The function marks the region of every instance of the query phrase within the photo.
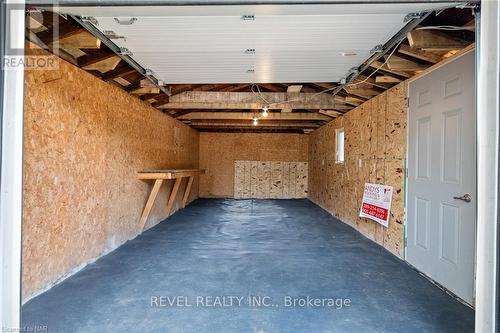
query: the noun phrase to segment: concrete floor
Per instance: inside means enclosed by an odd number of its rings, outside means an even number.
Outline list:
[[[162,223],[90,265],[75,275],[23,306],[23,325],[48,325],[48,332],[243,332],[406,332],[473,332],[474,312],[447,295],[401,261],[307,200],[222,200],[199,200]],[[303,304],[308,298],[328,298],[315,303]],[[249,303],[248,295],[260,300],[264,304]],[[177,301],[172,307],[169,301]]]

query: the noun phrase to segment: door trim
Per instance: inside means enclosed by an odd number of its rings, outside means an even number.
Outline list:
[[[21,227],[22,223],[23,161],[23,110],[24,88],[24,66],[18,66],[14,68],[9,68],[3,71],[2,82],[0,93],[3,97],[0,106],[1,149],[0,170],[0,267],[0,328],[6,331],[10,329],[19,330],[20,326],[21,292],[21,266],[22,254]],[[1,15],[1,33],[2,47],[0,51],[2,63],[9,45],[15,45],[19,53],[23,51],[25,34],[24,1],[2,0],[0,4],[3,8]],[[10,6],[16,7],[12,11]]]

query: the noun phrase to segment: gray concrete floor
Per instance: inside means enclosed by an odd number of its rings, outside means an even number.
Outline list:
[[[400,260],[307,200],[199,200],[170,218],[90,265],[75,275],[23,305],[23,326],[46,325],[51,332],[295,332],[473,332],[474,312],[440,290]],[[320,300],[307,303],[307,298]]]

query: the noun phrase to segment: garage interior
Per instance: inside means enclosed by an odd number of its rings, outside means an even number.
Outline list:
[[[31,6],[26,12],[26,57],[55,60],[52,67],[25,70],[22,313],[23,326],[47,326],[50,332],[474,332],[475,203],[475,105],[475,41],[477,3],[434,2],[429,3],[163,6]],[[387,225],[360,216],[365,184],[382,184],[393,188]],[[215,306],[188,304],[198,296],[269,296],[274,305]],[[284,296],[348,299],[342,306],[283,306]],[[152,299],[161,296],[176,297],[175,304],[159,306]]]

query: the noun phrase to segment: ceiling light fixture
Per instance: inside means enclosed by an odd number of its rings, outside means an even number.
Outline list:
[[[356,52],[352,51],[347,51],[345,52],[340,52],[340,55],[344,57],[349,57],[356,56],[357,54]]]
[[[253,126],[257,126],[258,124],[258,118],[257,117],[253,117],[253,123],[252,121]]]
[[[269,110],[268,106],[264,106],[262,109],[263,113],[262,111],[262,116],[264,117],[268,117],[269,113],[268,110]]]

